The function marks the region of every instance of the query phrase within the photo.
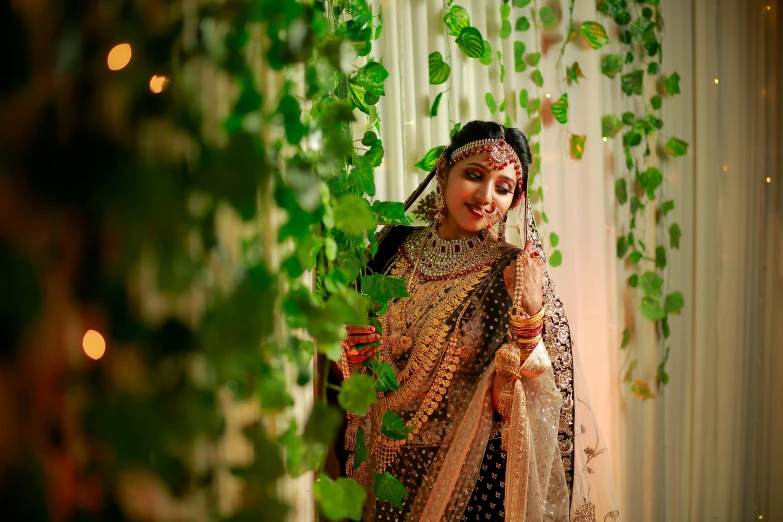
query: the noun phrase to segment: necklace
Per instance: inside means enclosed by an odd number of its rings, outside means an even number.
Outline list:
[[[410,279],[419,278],[425,280],[442,279],[456,276],[492,262],[496,259],[501,246],[498,242],[488,240],[489,235],[486,231],[482,231],[475,235],[459,239],[447,240],[440,238],[434,226],[413,234],[410,239],[404,246],[404,254],[414,267]],[[411,260],[409,255],[416,251],[416,261]]]

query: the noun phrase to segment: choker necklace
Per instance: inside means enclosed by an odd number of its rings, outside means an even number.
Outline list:
[[[416,271],[426,278],[440,278],[457,275],[491,263],[497,259],[498,249],[497,241],[487,241],[489,234],[484,230],[475,235],[458,239],[448,240],[440,238],[436,229],[426,228],[418,231],[410,236],[405,246],[406,255],[415,266]]]

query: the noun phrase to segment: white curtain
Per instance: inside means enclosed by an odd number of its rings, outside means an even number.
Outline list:
[[[595,19],[607,27],[613,46],[595,51],[571,43],[566,49],[563,66],[578,61],[586,78],[569,87],[569,126],[548,122],[540,138],[547,225],[539,222],[542,234],[558,233],[563,266],[550,269],[568,313],[575,341],[587,370],[588,387],[612,457],[621,514],[626,521],[783,520],[783,451],[777,441],[783,417],[774,413],[783,403],[783,345],[783,181],[780,154],[782,112],[780,102],[781,39],[779,34],[782,6],[775,0],[662,0],[661,11],[665,20],[663,72],[679,72],[681,95],[663,100],[661,138],[675,136],[691,144],[687,157],[662,159],[666,196],[677,204],[666,220],[679,223],[683,234],[680,250],[672,250],[665,276],[668,291],[681,290],[687,303],[681,315],[671,317],[669,382],[652,401],[635,400],[621,377],[630,358],[640,359],[636,375],[653,384],[662,347],[650,322],[638,316],[636,294],[626,289],[627,272],[615,257],[615,238],[627,221],[627,208],[616,209],[613,188],[615,173],[624,163],[619,136],[602,142],[600,116],[634,110],[633,101],[621,93],[619,82],[600,75],[600,55],[618,48],[614,22],[596,11],[596,1],[575,1],[574,23]],[[483,99],[490,91],[499,104],[505,96],[513,125],[524,128],[528,120],[518,101],[521,88],[552,102],[566,92],[562,75],[554,67],[560,43],[552,44],[540,63],[545,82],[538,94],[527,72],[514,73],[513,40],[523,40],[529,52],[543,49],[532,30],[499,39],[501,0],[457,0],[471,14],[471,23],[504,57],[505,81],[500,84],[498,63],[487,66],[465,58],[443,27],[444,1],[373,1],[374,12],[383,11],[383,31],[371,54],[391,72],[379,108],[386,157],[377,173],[378,199],[404,200],[426,174],[413,166],[432,146],[448,143],[450,120],[493,119]],[[438,117],[429,118],[430,103],[449,85],[431,86],[428,81],[428,54],[435,51],[451,58],[451,93],[444,94]],[[588,136],[582,161],[569,158],[567,131]],[[656,245],[655,214],[649,209],[637,235]],[[629,350],[620,350],[621,331],[630,322],[635,338]],[[564,18],[557,30],[562,35],[568,20],[568,2],[558,4]],[[521,15],[531,17],[529,9],[512,8],[511,25]]]

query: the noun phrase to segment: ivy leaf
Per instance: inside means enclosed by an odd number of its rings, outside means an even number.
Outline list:
[[[485,95],[485,102],[490,111],[493,116],[497,110],[497,106],[493,95],[489,92],[488,91]]]
[[[571,142],[570,151],[572,156],[576,159],[581,160],[584,152],[585,144],[587,135],[580,135],[572,134],[570,137]]]
[[[632,274],[628,279],[628,283],[632,288],[636,288],[638,285],[639,278],[637,274]]]
[[[630,197],[630,208],[632,215],[635,215],[637,211],[645,208],[645,205],[641,203],[641,200],[635,196]]]
[[[373,377],[357,372],[344,382],[338,395],[338,401],[341,407],[360,416],[366,415],[370,405],[378,401],[374,384]]]
[[[361,141],[362,145],[368,146],[368,147],[373,145],[374,143],[378,141],[378,138],[375,132],[371,131],[367,131],[364,135]]]
[[[651,104],[653,108],[653,109],[657,110],[661,108],[662,104],[662,99],[661,97],[656,95],[651,98]]]
[[[601,120],[602,126],[602,136],[609,138],[613,137],[620,132],[623,128],[623,123],[616,115],[611,114],[609,115],[604,115]]]
[[[315,484],[315,497],[319,501],[321,509],[326,517],[334,521],[339,521],[347,518],[359,522],[362,518],[362,512],[364,501],[366,497],[366,490],[353,479],[341,477],[334,481],[327,474],[321,473]]]
[[[662,185],[663,177],[660,171],[655,167],[650,167],[640,175],[640,180],[641,186],[647,193],[649,199],[654,201],[655,197],[654,191]]]
[[[435,85],[444,83],[448,80],[450,72],[450,66],[444,62],[441,53],[436,51],[430,54],[428,59],[429,69],[429,83]]]
[[[511,9],[508,5],[504,3],[504,4],[500,6],[500,10],[501,18],[502,20],[506,20],[508,19],[510,15]]]
[[[655,262],[656,267],[660,269],[664,269],[667,263],[666,252],[665,247],[659,245],[656,247]]]
[[[641,96],[643,87],[644,71],[638,70],[621,76],[621,88],[624,94],[630,96],[635,94]]]
[[[512,32],[512,28],[511,24],[509,20],[503,20],[502,23],[501,27],[500,34],[501,39],[505,39],[509,38]]]
[[[503,100],[500,104],[497,111],[504,112],[506,111],[506,99],[505,96]]]
[[[668,339],[670,335],[670,329],[668,323],[668,317],[666,317],[661,320],[661,324],[662,332],[664,336],[665,339]]]
[[[584,76],[578,63],[579,62],[574,62],[571,67],[567,68],[567,72],[569,80],[574,82],[578,84],[579,82],[579,78],[584,78]]]
[[[470,26],[470,17],[468,11],[463,7],[455,4],[444,17],[444,21],[449,30],[449,34],[456,37],[461,35],[462,30]]]
[[[531,0],[513,0],[513,6],[519,8],[523,8],[530,4]]]
[[[626,11],[622,11],[624,12],[619,13],[614,19],[618,26],[621,26],[626,25],[630,22],[632,18],[630,14]]]
[[[634,113],[630,111],[625,111],[622,116],[622,120],[625,125],[633,125],[634,123]]]
[[[633,23],[630,29],[632,38],[640,43],[644,43],[654,41],[655,37],[654,28],[654,24],[648,19],[644,17],[638,17]]]
[[[655,394],[651,392],[649,385],[644,381],[640,379],[636,379],[631,387],[631,392],[634,397],[640,400],[646,400],[650,399],[655,398]]]
[[[404,204],[400,202],[376,201],[372,205],[372,209],[377,215],[379,224],[384,225],[409,225],[413,223],[414,219],[405,214]]]
[[[522,89],[520,92],[519,97],[519,102],[521,107],[525,109],[527,109],[528,101],[528,93],[526,89]]]
[[[524,43],[520,41],[514,41],[514,63],[516,72],[524,72],[526,68],[526,65],[524,61],[524,54],[526,47]]]
[[[601,1],[597,9],[601,12],[612,18],[614,18],[622,12],[623,12],[624,7],[621,5],[620,0],[601,0]]]
[[[606,54],[601,57],[601,73],[614,80],[615,76],[623,71],[623,58],[618,54]]]
[[[541,132],[541,117],[537,116],[529,120],[527,127],[527,131],[528,137],[536,135]]]
[[[681,232],[679,225],[675,223],[670,226],[669,230],[670,238],[670,244],[671,248],[675,249],[679,249],[680,244]]]
[[[367,450],[365,440],[365,434],[363,426],[359,426],[357,430],[354,451],[354,455],[353,468],[357,470],[366,459],[368,451]]]
[[[674,292],[667,295],[665,301],[665,309],[666,313],[679,314],[681,310],[684,306],[684,298],[682,292]]]
[[[632,147],[637,146],[641,143],[642,137],[639,133],[632,131],[628,131],[630,132],[625,133],[623,137],[623,147]]]
[[[680,75],[675,72],[664,80],[664,84],[667,94],[671,96],[675,95],[680,94],[680,90],[679,85]]]
[[[391,439],[400,441],[402,440],[406,440],[412,429],[404,425],[403,420],[394,412],[388,409],[382,419],[381,433]]]
[[[383,146],[382,140],[378,139],[373,143],[368,151],[361,157],[365,158],[371,167],[378,167],[381,163],[385,152]]]
[[[515,28],[518,31],[524,32],[529,30],[530,28],[530,23],[526,16],[522,16],[516,19]]]
[[[627,183],[625,178],[620,178],[615,181],[614,187],[615,195],[619,204],[623,205],[627,202],[628,198]]]
[[[668,214],[668,212],[674,209],[674,202],[673,200],[669,200],[662,203],[662,211],[664,216]]]
[[[527,64],[533,67],[536,67],[540,61],[541,56],[541,52],[537,52],[533,53],[529,53],[525,56],[525,60]]]
[[[668,384],[669,380],[669,375],[665,370],[669,355],[670,347],[667,347],[663,361],[659,364],[658,368],[658,372],[657,379],[659,383],[664,385]]]
[[[649,75],[654,76],[658,74],[659,72],[659,64],[656,62],[650,62],[648,65],[647,72]]]
[[[551,234],[550,232],[550,242],[552,247],[555,248],[558,246],[559,242],[559,237],[556,233],[552,232]]]
[[[537,69],[532,72],[531,74],[531,78],[534,83],[540,88],[544,86],[544,80],[541,71]]]
[[[430,110],[430,116],[433,117],[437,116],[440,102],[442,97],[444,93],[440,92],[436,97],[434,101]]]
[[[402,510],[402,499],[408,496],[408,491],[394,476],[387,472],[383,473],[377,473],[374,478],[374,492],[377,499],[388,502],[397,508]]]
[[[354,80],[363,86],[367,91],[379,96],[385,96],[385,91],[384,83],[390,74],[381,63],[375,62],[370,62],[358,70]]]
[[[348,82],[349,92],[349,98],[354,108],[358,108],[362,112],[369,115],[369,106],[366,100],[367,90],[361,85],[352,80]]]
[[[564,93],[556,102],[551,105],[551,110],[555,118],[559,123],[564,124],[568,121],[568,94]]]
[[[561,265],[562,263],[562,255],[560,250],[555,250],[552,254],[549,259],[549,262],[552,267],[557,267]]]
[[[622,259],[625,255],[630,247],[628,243],[625,235],[623,235],[618,237],[616,245],[616,254],[618,259]]]
[[[320,443],[309,443],[304,441],[303,438],[296,434],[296,422],[292,419],[288,430],[277,438],[277,442],[286,449],[286,469],[291,476],[295,478],[311,470],[318,469],[325,458],[327,453],[326,446]]]
[[[361,236],[365,231],[373,229],[377,226],[377,222],[375,214],[371,209],[368,201],[360,197],[353,194],[344,194],[334,203],[334,211],[335,227],[352,236]]]
[[[629,345],[631,336],[630,331],[627,327],[623,330],[622,334],[621,349],[624,349]]]
[[[597,49],[609,43],[609,39],[607,35],[606,31],[602,25],[593,21],[587,21],[582,24],[580,28],[580,33],[585,36],[592,48]]]
[[[545,30],[550,31],[554,29],[558,25],[558,21],[557,17],[551,7],[542,7],[539,11],[539,16]]]
[[[437,146],[430,149],[420,161],[415,164],[416,167],[428,172],[432,170],[436,163],[440,155],[446,147],[444,146]]]
[[[628,369],[625,374],[623,381],[628,383],[632,382],[633,378],[633,373],[636,368],[638,365],[638,359],[633,359],[630,364]]]
[[[345,417],[338,408],[317,402],[313,407],[306,425],[303,436],[304,440],[328,445],[332,443],[337,435],[337,431],[342,422]]]
[[[638,262],[642,259],[643,255],[642,253],[638,251],[633,251],[629,256],[629,261],[634,264],[638,264]]]
[[[384,313],[390,300],[409,296],[404,280],[380,274],[372,274],[361,277],[361,284],[362,292],[368,295],[373,302],[380,307],[378,314]]]
[[[487,40],[484,40],[484,47],[482,55],[479,61],[484,65],[490,65],[492,62],[492,52],[490,44]]]
[[[651,271],[646,271],[641,277],[639,282],[641,291],[643,296],[651,298],[660,298],[662,295],[663,278],[655,272]]]
[[[378,390],[386,392],[400,390],[401,386],[398,381],[393,368],[388,362],[381,362],[371,361],[369,365],[376,376],[375,386]]]
[[[644,297],[640,304],[640,311],[643,316],[649,320],[654,321],[662,319],[666,316],[665,312],[661,306],[659,300],[651,297]]]
[[[666,152],[675,157],[680,156],[686,155],[687,151],[688,143],[685,142],[674,137],[671,137],[667,142],[665,148]]]
[[[473,27],[467,27],[462,29],[456,40],[456,44],[463,52],[466,56],[473,58],[479,58],[482,56],[484,49],[484,40],[479,30]]]

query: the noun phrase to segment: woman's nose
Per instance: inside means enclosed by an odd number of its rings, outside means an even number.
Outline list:
[[[491,193],[491,188],[488,183],[479,187],[475,195],[477,200],[483,205],[488,204],[492,202]]]

